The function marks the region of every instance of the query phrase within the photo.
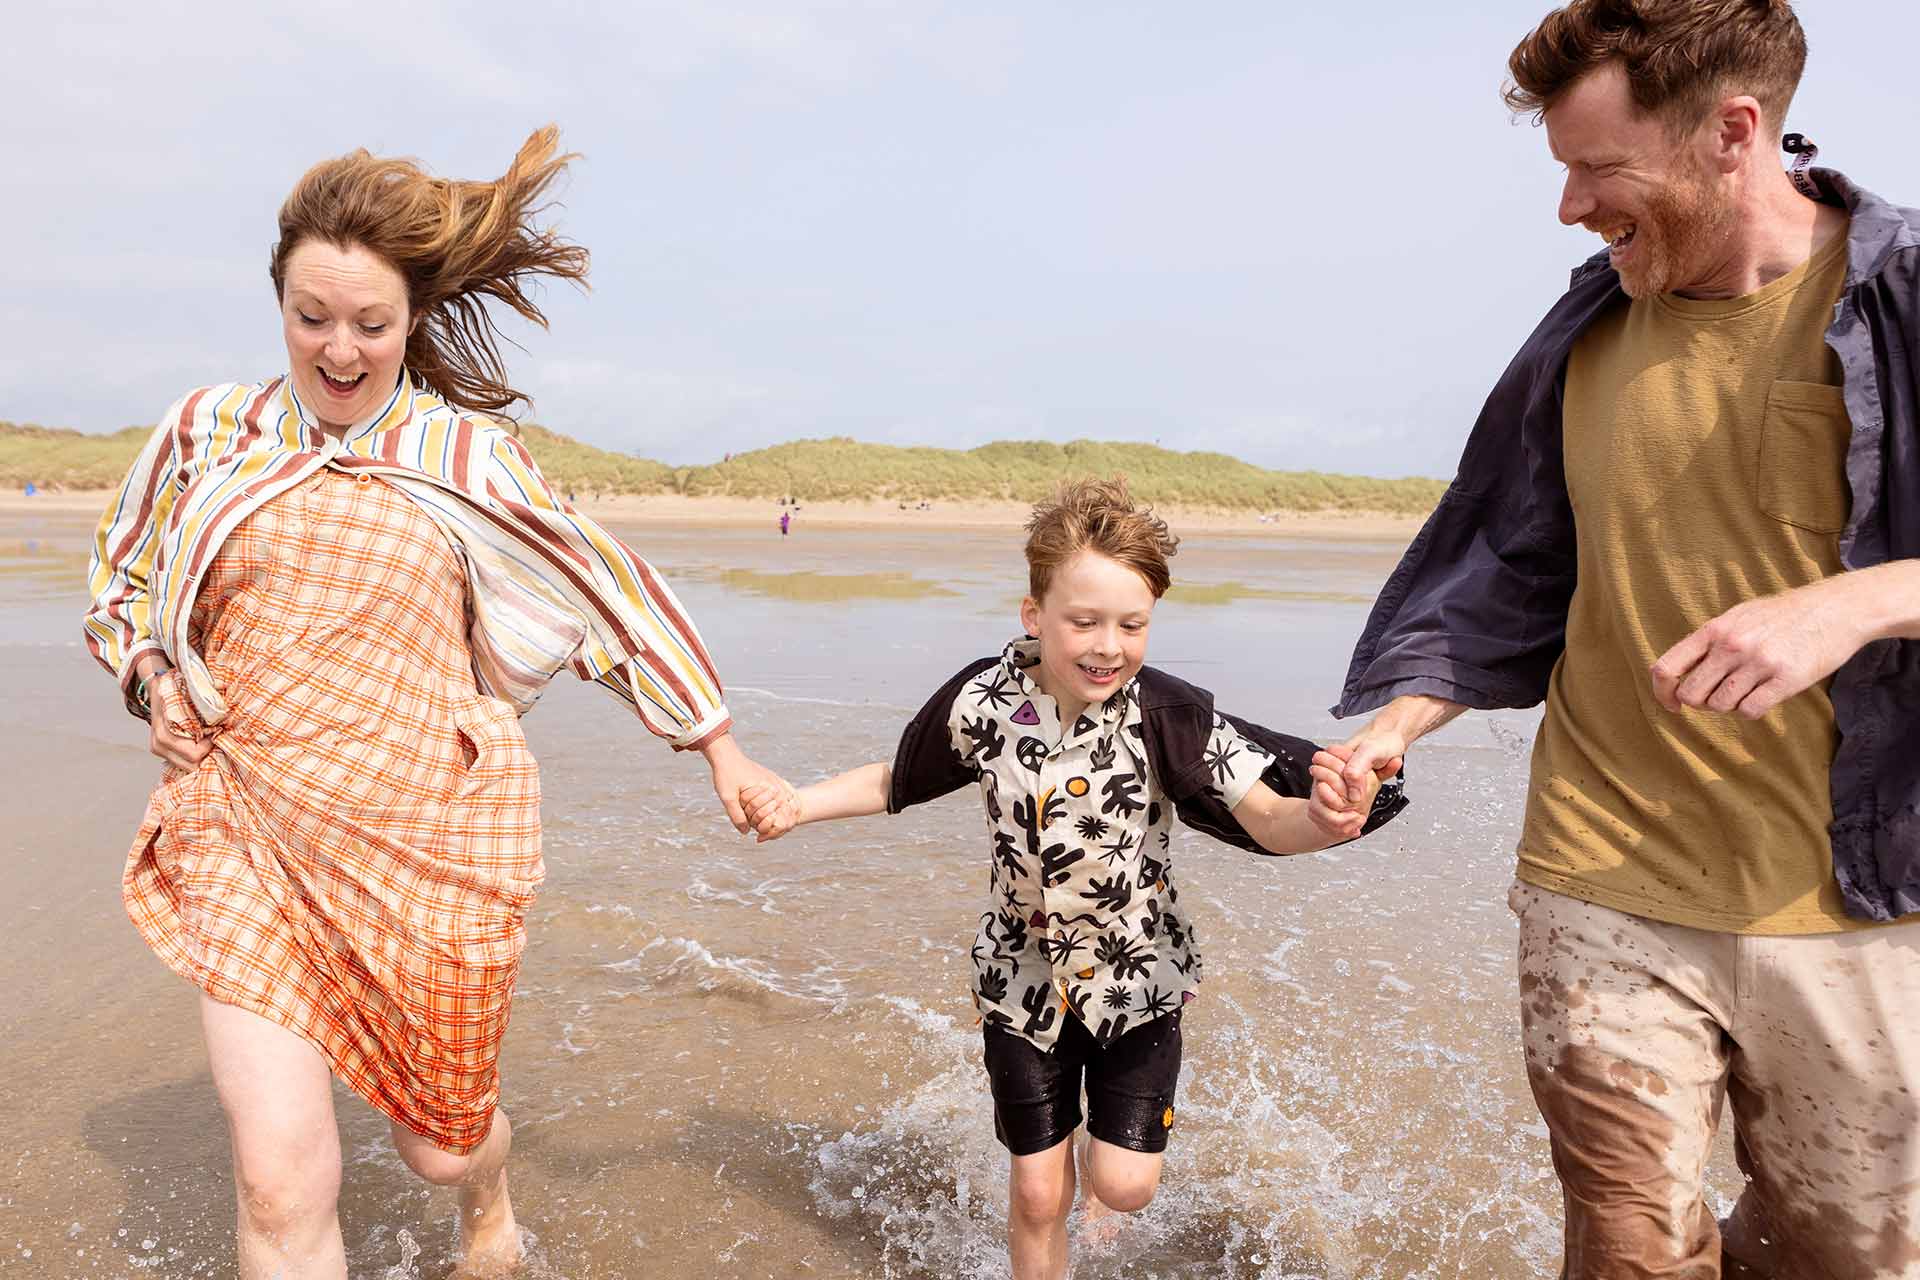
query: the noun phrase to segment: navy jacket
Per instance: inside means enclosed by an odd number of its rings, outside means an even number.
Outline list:
[[[1570,288],[1537,327],[1497,383],[1471,433],[1455,479],[1381,591],[1356,648],[1335,715],[1365,713],[1403,694],[1430,694],[1478,708],[1525,707],[1542,701],[1561,650],[1575,581],[1576,549],[1562,456],[1562,403],[1568,352],[1604,308],[1625,296],[1603,252],[1574,271]],[[1842,365],[1844,399],[1852,430],[1846,465],[1852,507],[1838,547],[1849,570],[1920,555],[1920,211],[1893,206],[1827,169],[1813,169],[1824,200],[1850,211],[1847,276],[1826,339]],[[1831,840],[1835,874],[1849,915],[1884,921],[1920,910],[1920,640],[1886,640],[1868,644],[1834,674],[1830,691],[1840,739],[1831,770]]]

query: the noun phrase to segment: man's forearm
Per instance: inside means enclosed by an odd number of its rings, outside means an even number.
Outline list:
[[[1883,639],[1920,638],[1920,559],[1904,559],[1847,573],[1827,581],[1843,585],[1848,598],[1844,607],[1851,612],[1864,644]]]
[[[1381,731],[1398,738],[1407,746],[1448,723],[1468,709],[1465,704],[1430,695],[1404,695],[1391,701],[1376,714],[1367,732]]]

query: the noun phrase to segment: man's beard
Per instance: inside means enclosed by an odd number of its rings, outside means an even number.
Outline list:
[[[1631,298],[1647,297],[1692,286],[1709,268],[1713,252],[1729,238],[1736,211],[1707,184],[1688,175],[1655,190],[1649,198],[1647,215],[1636,225],[1637,261],[1619,272],[1621,285]]]

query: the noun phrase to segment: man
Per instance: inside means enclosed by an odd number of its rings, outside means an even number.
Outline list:
[[[1335,714],[1378,713],[1347,745],[1346,784],[1394,772],[1411,743],[1468,709],[1544,704],[1511,902],[1518,914],[1525,1063],[1564,1191],[1568,1280],[1756,1274],[1799,1280],[1920,1276],[1920,915],[1920,847],[1920,249],[1920,214],[1892,206],[1829,170],[1784,172],[1772,151],[1805,60],[1804,34],[1785,0],[1577,0],[1550,15],[1511,55],[1510,105],[1537,114],[1566,177],[1558,217],[1600,233],[1607,251],[1584,265],[1498,383],[1469,440],[1455,482],[1378,597]],[[1728,1096],[1748,1186],[1726,1224],[1716,1224],[1700,1188],[1713,1131]]]

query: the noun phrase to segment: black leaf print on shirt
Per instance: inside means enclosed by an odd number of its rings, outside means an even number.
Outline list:
[[[1008,976],[996,967],[988,966],[979,976],[979,994],[982,999],[990,1003],[999,1003],[1005,999],[1008,988]]]
[[[1110,825],[1105,821],[1093,815],[1089,814],[1081,817],[1074,826],[1081,838],[1091,841],[1096,841],[1104,837],[1110,829]]]
[[[1122,830],[1117,833],[1114,841],[1102,846],[1101,859],[1111,865],[1118,859],[1124,857],[1132,851],[1134,838],[1131,833]]]
[[[1061,966],[1068,964],[1076,952],[1089,946],[1088,938],[1077,930],[1066,929],[1049,936],[1036,936],[1043,956],[1050,965]]]
[[[1017,758],[1024,767],[1033,772],[1039,772],[1046,757],[1048,748],[1043,740],[1032,737],[1022,737],[1016,747]]]
[[[1056,1014],[1056,1006],[1051,985],[1040,985],[1027,988],[1020,1003],[1027,1013],[1024,1029],[1026,1035],[1031,1036],[1043,1033],[1051,1027]]]
[[[1103,996],[1105,1007],[1121,1009],[1130,1009],[1132,1002],[1132,994],[1127,987],[1115,984],[1107,987]]]
[[[1148,898],[1146,906],[1146,917],[1140,928],[1140,932],[1144,938],[1151,940],[1156,937],[1162,915],[1158,902],[1152,898]]]
[[[1111,769],[1115,762],[1117,753],[1111,738],[1104,738],[1094,745],[1089,751],[1089,764],[1092,771],[1101,771]]]
[[[1143,991],[1143,1002],[1142,1012],[1150,1019],[1160,1016],[1170,1011],[1173,1006],[1174,996],[1173,992],[1163,992],[1155,985]]]
[[[999,935],[995,940],[994,959],[1013,960],[1027,947],[1027,921],[1015,910],[997,912],[996,919],[999,926]]]
[[[1048,887],[1057,887],[1069,878],[1069,868],[1084,857],[1084,851],[1076,847],[1069,847],[1061,842],[1045,847],[1040,853],[1042,883]]]
[[[999,797],[998,776],[993,770],[987,769],[981,771],[982,791],[986,812],[991,822],[998,823],[1003,820],[1003,811]]]
[[[1125,1032],[1129,1021],[1129,1015],[1123,1013],[1110,1018],[1103,1019],[1095,1035],[1098,1041],[1105,1044],[1117,1039]]]
[[[993,761],[999,757],[1005,745],[1005,738],[997,723],[985,715],[975,719],[969,719],[963,716],[961,726],[962,734],[972,742],[974,756],[981,761]]]
[[[987,675],[975,686],[974,691],[979,699],[988,706],[996,709],[1003,706],[1011,706],[1018,693],[1015,678],[1002,667]]]
[[[1101,814],[1128,816],[1139,811],[1145,807],[1140,798],[1141,786],[1139,779],[1131,773],[1113,775],[1103,784],[1102,791],[1105,798],[1101,807]]]
[[[1124,981],[1130,977],[1144,977],[1147,973],[1150,956],[1138,942],[1117,931],[1102,934],[1096,948],[1096,958],[1100,964],[1111,966],[1117,979]]]
[[[1100,908],[1115,914],[1122,912],[1132,901],[1132,888],[1124,872],[1119,872],[1107,880],[1093,879],[1089,889],[1079,894],[1082,898],[1097,903]]]
[[[1086,1017],[1086,1006],[1091,992],[1086,988],[1075,985],[1070,985],[1064,999],[1066,1004],[1073,1015],[1084,1022]]]
[[[1228,743],[1223,739],[1215,739],[1210,745],[1205,757],[1206,761],[1212,772],[1216,783],[1223,784],[1231,777],[1233,770],[1231,762],[1239,753],[1238,748]]]
[[[1177,950],[1183,949],[1187,946],[1189,934],[1179,918],[1169,910],[1162,913],[1159,918],[1161,926],[1165,931],[1170,944]]]
[[[1149,826],[1157,825],[1161,821],[1162,809],[1160,802],[1156,800],[1149,803],[1147,821]]]
[[[1004,868],[1009,877],[1022,877],[1027,873],[1017,843],[1012,833],[1005,830],[996,830],[992,833],[993,849],[993,857],[998,865]]]

